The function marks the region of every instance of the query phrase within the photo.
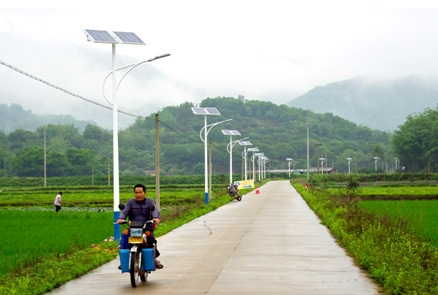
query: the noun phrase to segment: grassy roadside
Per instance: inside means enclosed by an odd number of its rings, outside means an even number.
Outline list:
[[[118,254],[118,243],[110,241],[106,242],[102,241],[101,243],[90,245],[90,247],[77,247],[65,254],[49,256],[30,266],[23,268],[16,272],[7,274],[1,277],[0,284],[0,295],[10,295],[21,294],[36,295],[44,293],[86,273],[95,268],[115,258]],[[190,205],[185,204],[181,206],[174,205],[162,211],[162,222],[156,231],[156,236],[164,235],[172,230],[225,204],[230,202],[230,197],[224,193],[220,194],[218,192],[208,205],[202,203],[198,201]]]
[[[312,209],[321,219],[323,224],[327,226],[340,245],[348,252],[359,266],[369,272],[370,276],[374,279],[383,287],[383,291],[388,294],[438,294],[438,249],[410,230],[407,219],[375,215],[357,206],[359,200],[354,188],[348,188],[328,191],[323,188],[313,188],[307,191],[302,183],[294,182],[294,186]]]

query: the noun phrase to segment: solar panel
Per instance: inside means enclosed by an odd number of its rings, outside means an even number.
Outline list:
[[[222,133],[225,135],[242,135],[236,130],[222,130]]]
[[[145,45],[145,44],[135,33],[131,32],[123,32],[115,31],[113,32],[117,39],[118,41],[119,39],[119,43],[126,44],[132,44]]]
[[[219,111],[215,108],[211,107],[206,107],[205,109],[209,115],[221,115]]]
[[[197,107],[193,107],[191,108],[193,113],[197,115],[206,115],[207,113],[205,109],[203,108]]]
[[[248,151],[256,152],[259,151],[258,147],[253,147],[255,148],[248,148]]]
[[[87,40],[92,42],[99,43],[118,43],[116,39],[108,32],[103,30],[92,30],[86,29],[84,31],[87,37]]]
[[[253,144],[249,141],[239,141],[239,143],[238,141],[239,145],[246,146],[251,145]]]

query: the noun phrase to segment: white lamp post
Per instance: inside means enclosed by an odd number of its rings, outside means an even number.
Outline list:
[[[244,147],[244,151],[242,152],[242,156],[244,159],[244,179],[247,180],[247,155],[248,149],[247,151],[246,146],[249,146],[253,144],[249,141],[239,141],[239,145],[243,145]]]
[[[321,162],[321,174],[325,173],[324,172],[323,169],[324,171],[324,167],[323,163],[325,162],[325,158],[319,158],[319,159]]]
[[[229,152],[230,156],[230,179],[229,183],[232,184],[233,184],[232,171],[232,151],[233,147],[237,142],[245,140],[246,138],[241,139],[234,141],[232,141],[232,137],[233,135],[237,136],[241,135],[239,131],[235,130],[222,130],[222,133],[225,135],[230,136],[230,141],[228,145],[227,146],[227,151]]]
[[[289,176],[290,179],[290,171],[291,173],[290,168],[291,162],[294,160],[291,158],[286,158],[286,159],[288,162]]]
[[[309,176],[310,171],[310,167],[309,150],[309,127],[310,123],[307,122],[306,124],[307,128],[307,181],[309,181],[310,175]]]
[[[46,142],[46,127],[44,127],[44,187],[46,187],[47,181],[46,182],[47,176],[47,169],[46,165],[47,161],[46,159],[47,155]]]
[[[346,159],[348,162],[348,172],[350,175],[350,164],[352,160],[352,158],[346,158]]]
[[[263,179],[266,179],[266,163],[270,160],[265,156],[264,156],[261,158],[262,162],[263,173],[262,176],[263,174]]]
[[[251,163],[252,161],[252,175],[253,181],[255,184],[255,155],[254,153],[259,151],[258,147],[253,147],[255,148],[248,148],[248,152],[252,151]]]
[[[233,119],[228,119],[226,120],[225,120],[211,124],[208,125],[203,127],[200,132],[200,137],[201,139],[204,143],[207,142],[207,138],[208,134],[212,128],[219,124],[230,121]],[[208,181],[206,189],[205,187],[207,194],[205,197],[205,204],[208,204],[209,200],[208,190],[209,192],[209,190]],[[208,173],[207,172],[206,177],[208,177]],[[202,136],[204,133],[204,137]],[[206,129],[206,133],[205,131]],[[211,162],[211,159],[210,160]],[[208,168],[208,165],[207,166]]]
[[[258,179],[260,183],[261,180],[261,159],[264,155],[264,153],[255,153],[255,156],[259,157],[258,158]]]
[[[215,124],[211,124],[214,125],[209,127],[208,129],[207,120],[207,116],[210,115],[221,115],[219,111],[216,108],[212,107],[192,107],[192,112],[196,115],[203,115],[204,117],[204,127],[201,129],[200,134],[204,131],[204,137],[201,135],[201,140],[203,140],[204,144],[204,159],[205,167],[204,167],[205,186],[204,199],[206,205],[209,201],[208,190],[208,156],[207,141],[208,143],[207,137],[209,130],[219,123]]]
[[[375,162],[375,173],[377,173],[377,163],[379,159],[379,157],[373,157],[373,158]]]
[[[114,221],[115,221],[119,218],[120,214],[119,208],[118,208],[120,196],[119,187],[119,165],[118,142],[118,121],[117,94],[117,90],[120,84],[127,73],[141,63],[148,62],[162,57],[169,56],[169,54],[158,56],[152,59],[146,61],[116,69],[116,44],[146,45],[135,33],[129,32],[110,32],[102,30],[90,30],[84,30],[88,41],[96,43],[104,43],[112,45],[112,72],[104,79],[104,84],[108,76],[112,74],[112,102],[113,118],[113,190],[114,198],[113,202],[114,208]],[[114,222],[114,239],[116,241],[120,239],[120,225]],[[127,68],[130,68],[118,83],[117,82],[116,71]]]

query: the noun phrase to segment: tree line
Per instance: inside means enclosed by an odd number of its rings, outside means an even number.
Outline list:
[[[231,137],[222,134],[221,129],[237,129],[243,136],[232,137],[232,141],[246,138],[268,158],[266,169],[288,169],[286,158],[292,158],[291,169],[305,169],[307,165],[307,137],[309,141],[310,168],[321,165],[319,158],[325,158],[324,166],[332,167],[341,172],[347,172],[347,158],[352,158],[351,172],[374,172],[375,168],[374,156],[379,158],[378,167],[379,172],[396,170],[394,158],[399,158],[397,170],[404,164],[415,171],[436,170],[436,149],[430,147],[427,151],[423,151],[413,135],[429,138],[429,145],[433,145],[438,137],[425,134],[437,127],[427,128],[434,118],[426,120],[422,116],[429,117],[438,112],[430,110],[418,117],[413,116],[408,119],[407,125],[423,126],[421,132],[414,132],[412,127],[401,126],[395,134],[374,130],[364,126],[360,126],[332,114],[317,114],[310,111],[264,101],[249,101],[242,98],[219,97],[204,99],[198,106],[203,107],[216,107],[222,116],[207,116],[208,124],[230,119],[231,121],[219,124],[210,130],[208,137],[212,157],[212,169],[214,174],[228,174],[230,156],[226,149]],[[49,124],[35,128],[34,132],[18,129],[8,134],[0,131],[0,159],[3,163],[0,176],[7,177],[42,177],[45,160],[47,177],[67,176],[102,175],[112,174],[112,131],[88,123],[82,132],[72,124]],[[204,116],[198,116],[192,113],[193,103],[187,102],[177,106],[169,106],[158,112],[158,131],[160,158],[160,170],[163,175],[204,174],[204,145],[199,134],[204,125]],[[130,127],[119,131],[119,162],[120,176],[153,174],[155,169],[156,129],[156,118],[153,114],[141,119],[139,117]],[[236,143],[233,148],[233,174],[242,174],[244,159],[242,155],[244,148]],[[409,146],[404,138],[406,130],[410,130],[410,146],[416,149],[414,154],[404,155],[405,151]],[[247,155],[248,171],[252,171],[249,162],[252,155],[250,151]],[[417,161],[413,155],[419,156],[421,161]]]

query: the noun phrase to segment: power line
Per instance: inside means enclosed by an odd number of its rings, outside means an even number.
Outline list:
[[[90,99],[84,97],[67,90],[51,83],[35,76],[9,64],[5,62],[0,60],[0,64],[9,68],[19,73],[29,77],[35,80],[45,84],[51,87],[64,92],[70,95],[78,98],[85,101],[96,105],[107,109],[112,110],[112,107],[105,105],[102,104]],[[118,110],[118,112],[126,115],[138,118],[142,118],[144,117],[136,115],[120,110]]]
[[[0,60],[0,64],[9,68],[19,73],[29,77],[35,80],[45,84],[51,87],[64,92],[65,93],[78,98],[82,100],[110,110],[112,110],[112,107],[102,104],[74,93],[56,85],[40,78],[24,71],[5,62]],[[188,137],[178,131],[175,130],[160,120],[158,121],[170,130],[179,135],[192,141],[198,142]],[[133,114],[120,110],[118,112],[126,115],[142,119],[152,120],[149,118]]]
[[[160,120],[159,119],[159,123],[160,123],[170,130],[171,131],[178,134],[179,135],[189,140],[194,142],[199,143],[199,141],[197,141],[189,137],[188,137],[180,132],[172,128],[165,123]]]

